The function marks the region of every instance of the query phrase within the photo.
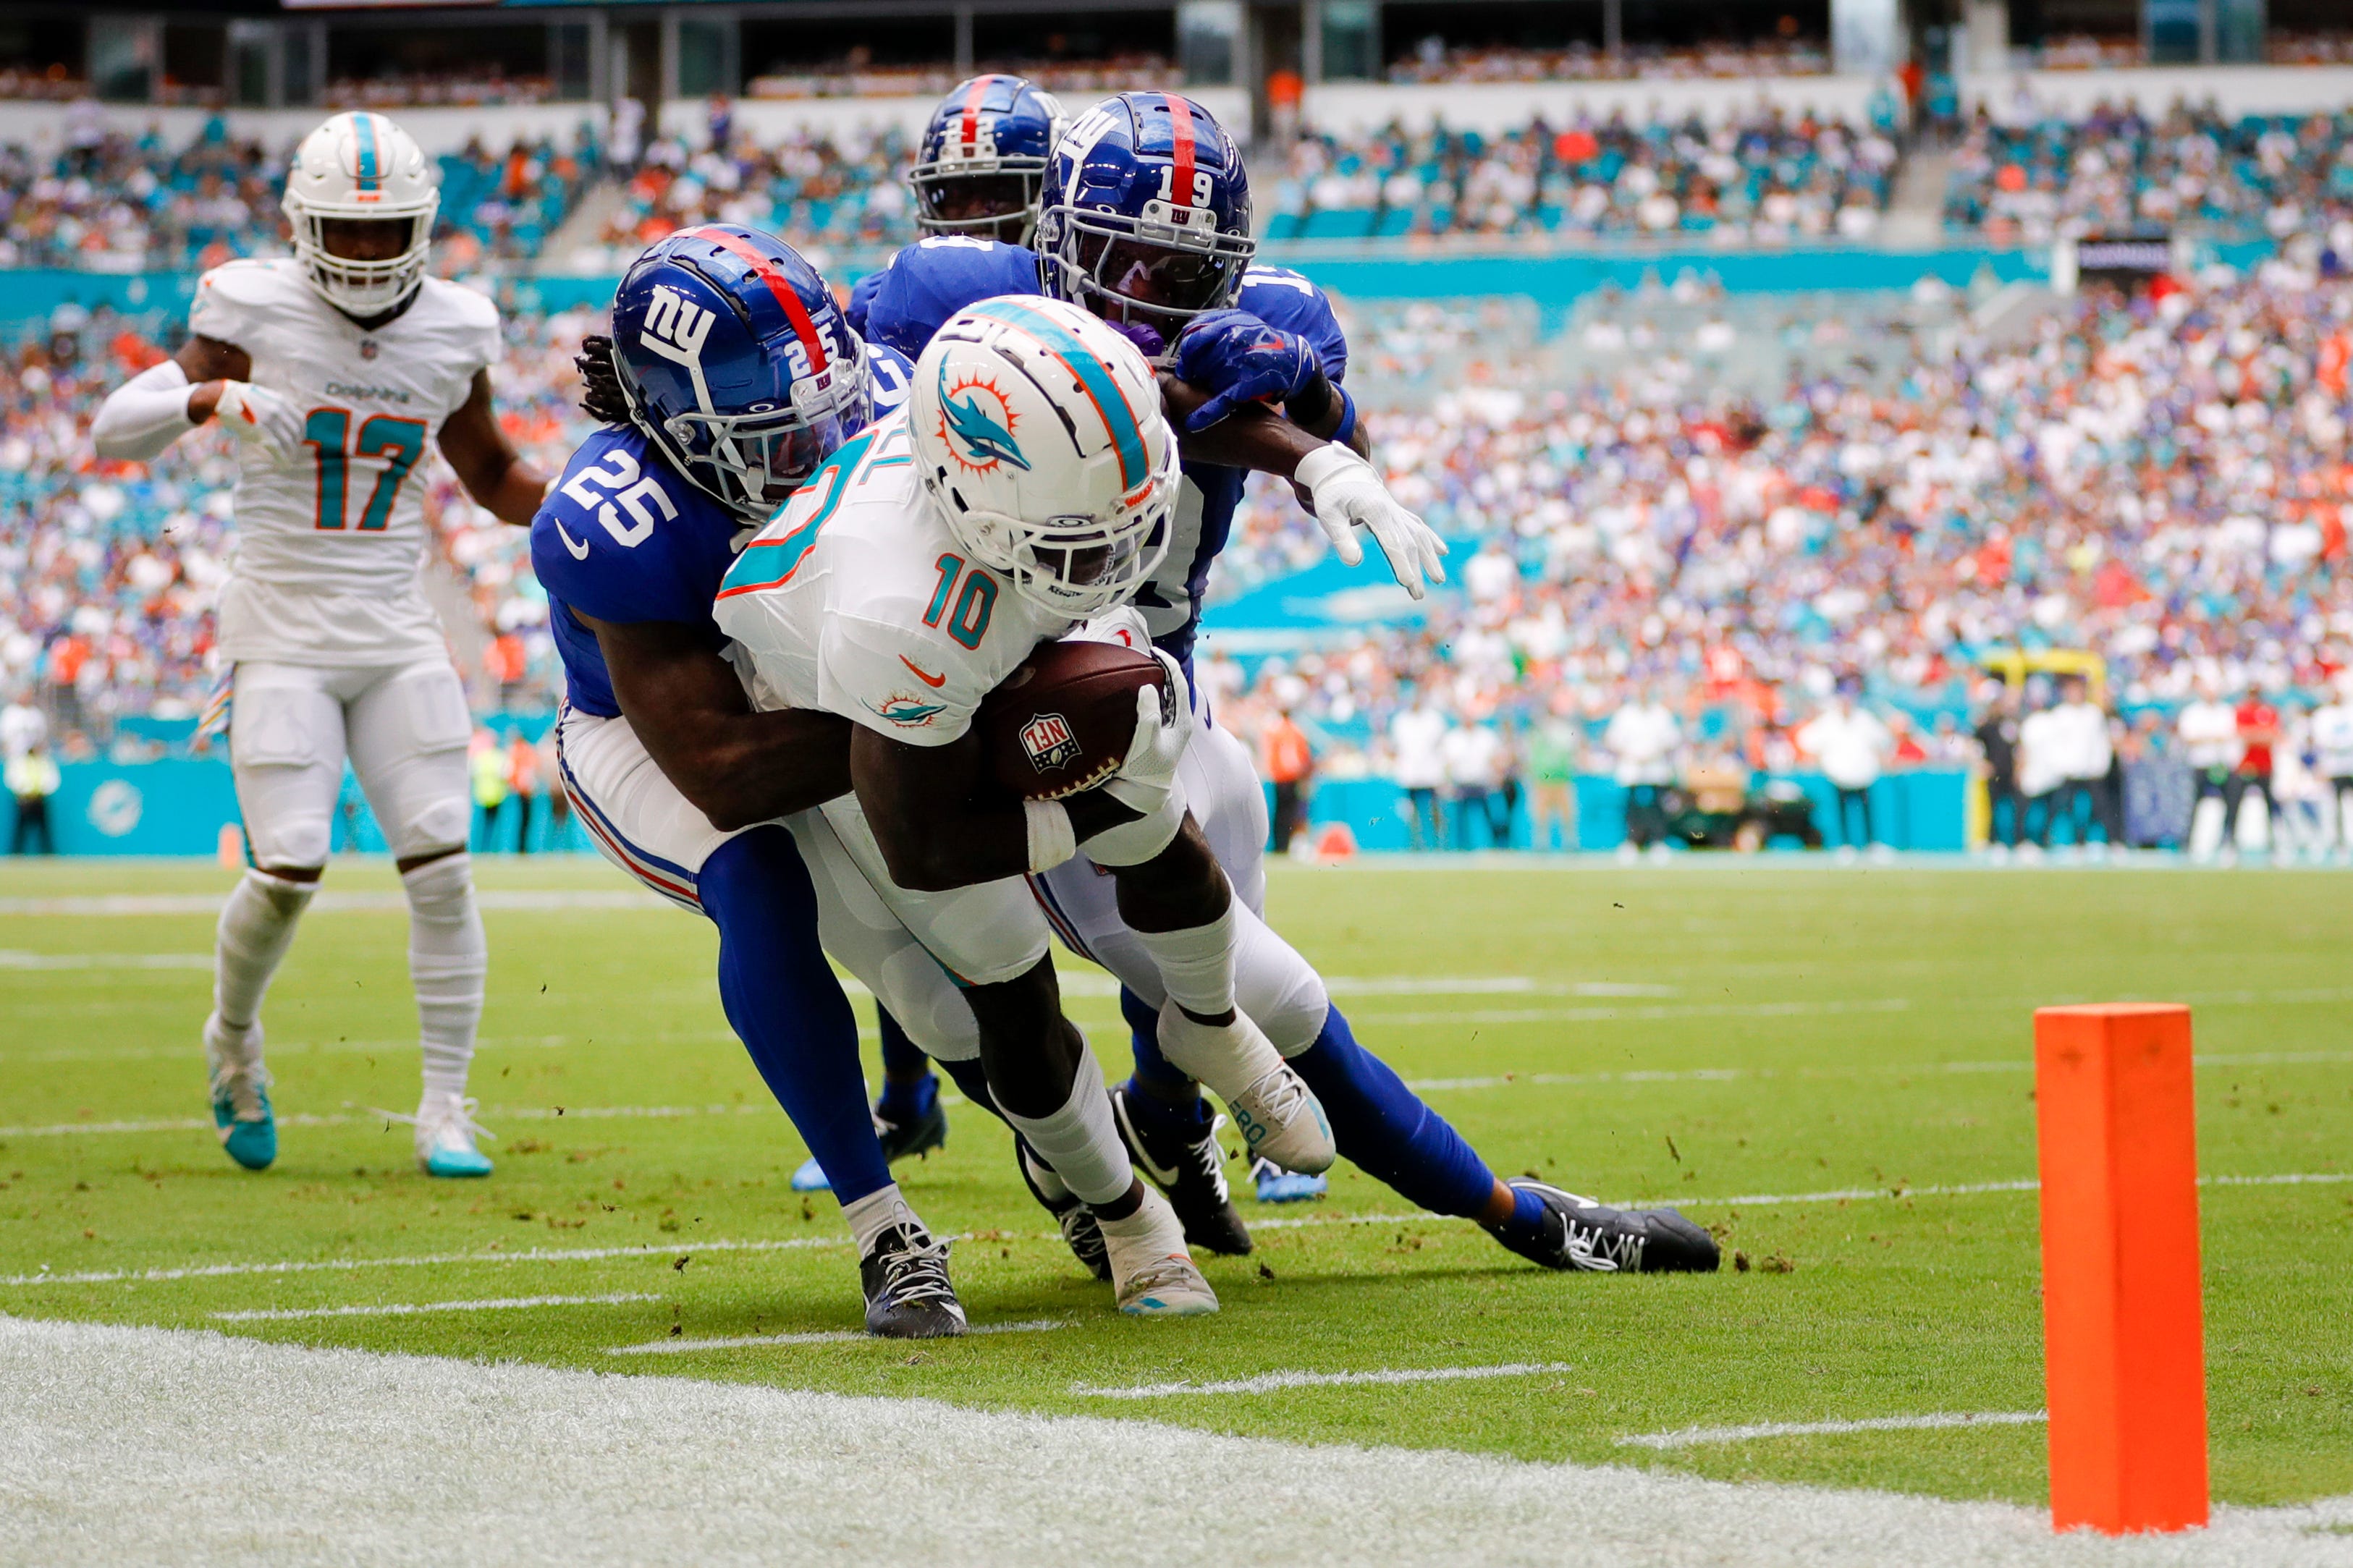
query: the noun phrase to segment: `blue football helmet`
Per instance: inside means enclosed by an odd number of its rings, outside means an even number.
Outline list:
[[[907,180],[915,198],[917,226],[928,233],[964,233],[1026,247],[1035,233],[1041,191],[1050,159],[1067,121],[1060,103],[1050,94],[1018,75],[992,74],[974,77],[954,88],[931,112]]]
[[[1232,304],[1255,247],[1246,171],[1235,142],[1208,110],[1179,94],[1135,90],[1107,99],[1075,121],[1058,145],[1046,178],[1036,247],[1049,290],[1109,321],[1150,327],[1170,344],[1192,317]]]
[[[871,420],[870,374],[864,344],[848,326],[825,280],[807,260],[780,239],[737,226],[714,224],[681,230],[642,252],[620,283],[613,306],[614,363],[633,419],[689,480],[747,520],[765,521],[842,441]]]

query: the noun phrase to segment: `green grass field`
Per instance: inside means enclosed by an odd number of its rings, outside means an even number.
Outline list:
[[[487,1183],[432,1183],[413,1169],[407,1131],[368,1110],[413,1109],[417,1072],[396,881],[383,864],[337,865],[326,885],[356,907],[314,909],[266,1010],[282,1156],[264,1175],[232,1168],[208,1130],[198,1047],[217,868],[11,864],[0,884],[0,1313],[229,1331],[275,1340],[1115,1415],[1308,1441],[1400,1444],[2032,1503],[2043,1497],[2042,1430],[2033,1424],[1775,1438],[1651,1450],[1619,1439],[1692,1426],[2038,1409],[2042,1401],[2034,1194],[1926,1192],[2033,1177],[2030,1010],[2040,1003],[2134,997],[2196,1005],[2201,1167],[2211,1178],[2322,1176],[2313,1183],[2210,1184],[2203,1199],[2215,1495],[2262,1504],[2353,1492],[2353,988],[2345,955],[2346,876],[2316,873],[1757,868],[1275,870],[1270,913],[1334,982],[1364,1041],[1391,1059],[1505,1174],[1526,1171],[1604,1198],[1676,1201],[1755,1266],[1710,1277],[1555,1276],[1522,1265],[1466,1224],[1430,1219],[1344,1165],[1320,1205],[1242,1210],[1261,1228],[1254,1258],[1207,1262],[1226,1309],[1205,1321],[1129,1322],[1078,1271],[1018,1182],[1003,1130],[961,1106],[945,1152],[900,1173],[934,1226],[959,1233],[955,1274],[976,1324],[1060,1321],[1061,1328],[912,1347],[854,1339],[614,1356],[647,1342],[850,1330],[860,1322],[854,1262],[832,1205],[786,1190],[804,1152],[724,1026],[711,983],[712,931],[676,910],[515,895],[623,889],[601,863],[485,864],[493,973],[474,1080],[500,1168]],[[1479,1380],[1115,1400],[1090,1391],[1282,1373],[1487,1367],[1557,1363],[1557,1370]],[[631,1299],[481,1310],[222,1320],[218,1313],[550,1297]],[[1107,1064],[1125,1057],[1111,994],[1078,981],[1071,1006]],[[54,900],[180,896],[166,912],[62,912]],[[322,1259],[359,1267],[264,1271],[248,1266]]]

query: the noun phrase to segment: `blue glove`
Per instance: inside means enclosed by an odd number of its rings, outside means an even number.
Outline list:
[[[1255,400],[1290,401],[1314,384],[1323,374],[1316,350],[1304,337],[1272,326],[1248,311],[1229,309],[1208,312],[1192,320],[1178,338],[1174,368],[1180,378],[1214,395],[1185,421],[1187,431],[1198,432],[1219,422],[1241,404]]]

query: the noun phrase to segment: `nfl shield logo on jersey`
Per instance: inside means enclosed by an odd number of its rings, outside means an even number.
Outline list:
[[[1038,714],[1021,731],[1021,738],[1027,755],[1040,773],[1057,769],[1078,756],[1080,749],[1066,718],[1059,713]]]

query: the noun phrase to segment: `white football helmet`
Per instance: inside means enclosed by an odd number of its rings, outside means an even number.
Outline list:
[[[1032,603],[1077,622],[1126,601],[1146,581],[1166,550],[1179,476],[1176,441],[1164,416],[1158,384],[1142,353],[1116,330],[1078,306],[1038,296],[1008,296],[978,302],[955,314],[932,339],[916,363],[908,405],[912,440],[923,483],[961,544],[980,563],[1012,577],[1017,591]]]
[[[374,316],[396,305],[416,287],[427,266],[439,197],[435,168],[413,139],[385,116],[365,110],[336,114],[304,138],[296,151],[281,205],[291,227],[295,250],[313,285],[332,304],[357,317]],[[323,222],[332,219],[406,219],[410,224],[407,243],[396,256],[380,260],[356,260],[331,254],[323,240]]]

